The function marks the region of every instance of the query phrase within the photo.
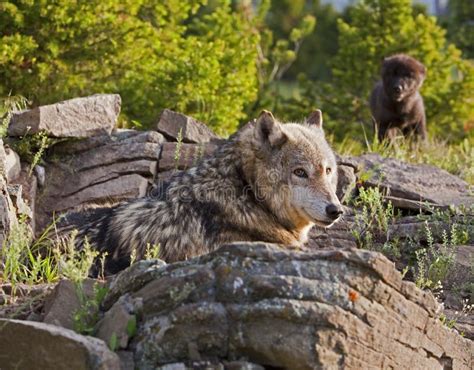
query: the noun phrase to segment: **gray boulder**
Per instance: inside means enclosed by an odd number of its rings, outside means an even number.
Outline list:
[[[438,319],[439,307],[432,295],[416,288],[414,284],[403,281],[393,264],[380,254],[362,250],[328,250],[309,253],[293,252],[265,243],[228,244],[208,255],[184,262],[168,265],[148,263],[124,272],[117,277],[119,283],[113,284],[103,306],[107,311],[121,295],[127,294],[140,302],[137,331],[129,346],[134,353],[136,367],[142,369],[154,369],[161,365],[180,362],[243,358],[258,365],[298,369],[335,368],[357,369],[366,368],[444,368],[445,364],[457,369],[471,369],[472,362],[473,343],[442,325]]]

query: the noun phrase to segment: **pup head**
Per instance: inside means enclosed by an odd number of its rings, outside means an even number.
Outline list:
[[[253,136],[253,147],[255,154],[254,173],[253,177],[258,190],[258,194],[277,217],[297,226],[304,226],[313,223],[324,227],[328,227],[338,220],[343,213],[341,205],[336,195],[337,177],[337,167],[335,157],[326,140],[322,128],[322,116],[321,111],[317,110],[310,114],[303,124],[288,123],[283,125],[277,122],[271,113],[266,111],[262,112],[255,125]]]
[[[387,58],[384,58],[382,66],[382,77],[385,93],[394,101],[398,102],[413,94],[421,87],[426,75],[426,69],[422,63],[407,55],[402,54],[398,54]]]

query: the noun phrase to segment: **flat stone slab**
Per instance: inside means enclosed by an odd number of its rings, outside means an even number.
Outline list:
[[[468,207],[474,205],[474,198],[467,182],[445,171],[434,166],[422,164],[411,164],[390,158],[384,158],[377,154],[366,154],[359,157],[341,158],[341,163],[354,166],[359,169],[358,178],[363,172],[367,178],[362,186],[377,187],[387,190],[395,206],[401,208],[417,210],[426,208],[430,206],[441,207],[458,206],[462,205]]]
[[[205,124],[198,121],[193,118],[177,112],[168,109],[164,109],[160,116],[159,121],[156,127],[157,131],[161,133],[170,140],[177,141],[180,135],[182,141],[186,143],[202,143],[220,139],[220,137],[210,130]]]
[[[49,105],[42,106],[28,110],[13,113],[8,129],[8,136],[23,136],[27,134],[33,134],[42,131],[46,132],[50,137],[87,137],[104,134],[110,134],[115,126],[120,112],[121,104],[121,99],[119,94],[99,94],[87,97],[77,98]]]
[[[53,370],[115,370],[120,369],[120,362],[118,356],[109,349],[103,341],[95,338],[80,335],[70,330],[48,324],[35,322],[15,320],[0,319],[0,363],[2,369],[30,369]]]

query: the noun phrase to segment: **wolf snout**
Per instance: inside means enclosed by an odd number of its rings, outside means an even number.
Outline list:
[[[326,206],[326,213],[329,218],[335,220],[341,216],[344,212],[342,207],[339,203],[339,205],[332,203]]]

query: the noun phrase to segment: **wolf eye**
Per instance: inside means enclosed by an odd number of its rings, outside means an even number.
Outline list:
[[[327,169],[326,167],[326,174],[329,175],[331,174],[332,170],[332,169],[328,167]]]
[[[299,169],[295,169],[293,172],[297,177],[304,178],[308,178],[308,176],[305,170],[301,168],[297,168]]]

